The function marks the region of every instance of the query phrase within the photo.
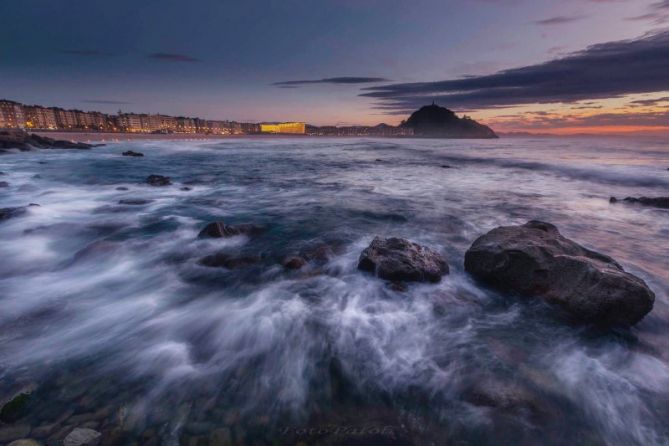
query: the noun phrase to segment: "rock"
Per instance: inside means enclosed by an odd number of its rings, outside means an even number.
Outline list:
[[[126,205],[144,205],[149,203],[153,200],[137,199],[123,199],[119,201],[119,204]]]
[[[139,152],[135,152],[131,150],[129,150],[122,153],[122,156],[135,157],[143,157],[144,155],[144,154]]]
[[[16,440],[8,444],[10,445],[7,446],[42,446],[42,443],[32,439],[19,439],[21,440]]]
[[[4,188],[9,187],[9,183],[5,181],[0,181],[0,188]]]
[[[452,168],[452,166],[448,165],[441,165],[441,168],[448,169]]]
[[[379,277],[391,281],[423,281],[436,282],[440,281],[441,276],[449,272],[449,268],[445,259],[438,253],[428,248],[401,238],[391,238],[383,239],[379,237],[375,237],[371,244],[360,255],[358,266],[360,270],[372,272]]]
[[[401,292],[405,292],[409,289],[405,283],[397,281],[393,281],[391,282],[387,282],[387,286],[394,291]]]
[[[33,205],[28,205],[30,206],[25,206],[5,208],[0,208],[0,221],[6,220],[20,216],[26,214],[28,207]]]
[[[91,444],[99,437],[101,436],[101,433],[92,429],[86,428],[74,428],[65,438],[63,442],[63,446],[83,446]]]
[[[171,179],[168,177],[160,175],[157,175],[153,174],[155,175],[150,175],[147,177],[146,182],[152,186],[164,186],[171,185]]]
[[[294,270],[302,268],[306,263],[306,261],[304,258],[297,256],[290,256],[292,257],[287,257],[282,263],[283,267],[287,269],[294,269]]]
[[[639,204],[646,206],[655,207],[665,209],[669,209],[669,197],[642,197],[637,198],[633,197],[627,197],[621,200],[620,200],[615,197],[610,198],[609,202],[613,204],[620,202]]]
[[[211,432],[209,436],[209,446],[229,446],[233,445],[230,429],[226,428],[219,428],[221,429],[216,429]]]
[[[460,118],[452,111],[448,109],[434,104],[425,106],[416,111],[404,122],[399,126],[413,129],[414,135],[418,136],[446,138],[498,138],[494,131],[489,127],[479,123],[474,120],[467,117]]]
[[[31,134],[21,130],[4,130],[0,132],[0,149],[18,149],[24,151],[35,149],[89,149],[94,146],[84,143],[60,140],[56,140],[35,134]]]
[[[11,441],[27,437],[30,433],[31,429],[30,425],[23,423],[8,426],[0,427],[0,442],[11,442]]]
[[[262,232],[262,228],[251,224],[231,225],[227,225],[221,221],[220,221],[207,224],[204,229],[202,229],[198,235],[199,238],[204,238],[208,237],[213,238],[218,238],[231,237],[241,235],[255,235]]]
[[[250,266],[257,263],[261,260],[260,257],[254,256],[248,256],[234,257],[224,253],[218,253],[201,258],[198,264],[209,267],[223,267],[229,269],[236,269]]]
[[[187,186],[184,186],[179,189],[182,191],[188,191],[192,190],[192,188]]]
[[[121,191],[127,191],[128,189],[129,188],[122,186],[118,186],[120,187],[116,187],[116,190]]]
[[[521,226],[499,227],[478,238],[465,254],[465,270],[484,283],[498,289],[512,291],[527,296],[538,297],[560,305],[577,319],[607,325],[612,324],[631,325],[639,321],[652,309],[655,296],[642,279],[624,271],[622,267],[608,256],[589,250],[562,236],[553,224],[537,221],[530,221]]]
[[[28,388],[20,391],[3,403],[0,412],[0,421],[7,423],[12,423],[27,415],[28,409],[32,400],[32,389]]]

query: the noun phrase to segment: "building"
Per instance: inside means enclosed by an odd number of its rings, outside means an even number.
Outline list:
[[[0,128],[25,128],[25,120],[22,105],[12,101],[4,100],[0,100]]]
[[[40,106],[24,106],[23,108],[25,124],[26,128],[32,129],[53,130],[58,128],[55,113],[53,109]]]
[[[283,134],[305,134],[306,130],[306,124],[303,122],[287,122],[283,123],[272,123],[260,124],[260,133]]]
[[[61,108],[53,108],[57,125],[57,129],[68,130],[78,128],[78,123],[76,115],[74,111],[70,110],[65,110]]]

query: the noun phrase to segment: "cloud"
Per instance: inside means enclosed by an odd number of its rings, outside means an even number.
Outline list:
[[[536,21],[534,23],[544,26],[559,25],[569,23],[576,21],[581,20],[585,18],[585,16],[556,16],[549,18],[545,19]]]
[[[152,53],[147,56],[148,58],[162,61],[173,62],[186,62],[191,63],[196,62],[200,62],[200,60],[191,56],[186,55],[182,54],[170,53],[162,53]]]
[[[655,24],[661,24],[665,23],[669,21],[669,0],[663,0],[650,4],[648,7],[649,12],[641,15],[627,18],[627,20],[636,21],[651,21]]]
[[[388,82],[388,79],[377,77],[333,77],[331,78],[326,78],[314,80],[298,80],[275,82],[272,85],[284,88],[289,87],[287,88],[314,84],[364,84],[371,83]]]
[[[85,49],[68,49],[64,50],[60,50],[59,53],[64,54],[74,55],[86,57],[98,57],[111,56],[111,53],[101,51],[97,50]]]
[[[441,104],[454,108],[483,109],[535,103],[571,103],[579,101],[619,97],[629,94],[669,91],[669,30],[658,33],[645,35],[636,39],[610,42],[594,45],[580,51],[542,63],[498,72],[490,75],[430,82],[393,84],[363,88],[362,96],[378,99],[377,107],[386,110],[411,110],[434,100]]]
[[[631,101],[630,104],[634,106],[655,106],[660,104],[661,103],[669,102],[669,97],[660,97],[662,98],[648,99],[643,99]]]
[[[95,99],[88,99],[86,100],[81,101],[85,103],[96,104],[118,105],[130,105],[134,103],[129,102],[113,100]]]

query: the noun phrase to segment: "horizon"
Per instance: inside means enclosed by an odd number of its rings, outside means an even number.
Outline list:
[[[241,122],[306,122],[315,126],[396,125],[420,105],[435,102],[462,115],[466,114],[501,133],[518,132],[562,134],[656,133],[669,131],[669,2],[665,0],[606,0],[566,1],[557,8],[547,0],[532,2],[526,0],[422,1],[410,6],[398,1],[341,2],[325,1],[318,9],[301,0],[294,0],[277,5],[267,2],[251,5],[229,4],[205,0],[198,9],[184,10],[176,0],[138,6],[127,0],[118,0],[113,8],[78,0],[68,2],[37,0],[33,8],[24,8],[18,3],[2,4],[0,38],[8,44],[0,66],[4,74],[1,94],[17,102],[114,113],[120,108],[126,112],[200,117]]]

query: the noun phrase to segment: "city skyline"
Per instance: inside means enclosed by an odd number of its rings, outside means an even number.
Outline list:
[[[317,9],[305,1],[262,2],[252,5],[203,1],[195,8],[186,8],[172,0],[139,4],[121,0],[113,6],[75,0],[71,2],[38,0],[32,9],[7,1],[0,6],[0,40],[7,42],[0,65],[3,72],[0,95],[24,103],[56,104],[67,109],[94,108],[109,114],[121,109],[136,113],[156,113],[243,122],[303,121],[318,125],[353,125],[398,124],[412,108],[436,99],[439,104],[482,121],[502,132],[525,131],[544,133],[612,133],[634,131],[669,131],[669,64],[665,56],[669,48],[669,2],[659,0],[569,0],[565,2],[510,0],[388,2],[323,1]]]

